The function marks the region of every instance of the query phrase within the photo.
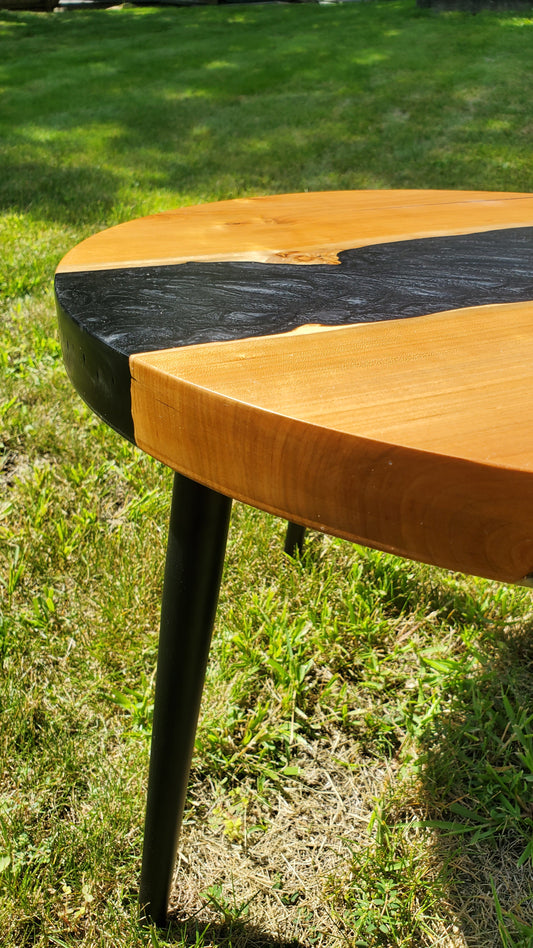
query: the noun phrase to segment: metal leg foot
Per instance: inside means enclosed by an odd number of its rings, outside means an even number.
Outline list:
[[[180,475],[175,474],[164,579],[152,739],[140,891],[140,904],[144,916],[160,926],[165,922],[196,729],[224,559],[231,504],[231,500]]]
[[[284,552],[291,556],[294,556],[297,550],[301,556],[303,549],[303,545],[306,527],[288,521],[284,547]]]

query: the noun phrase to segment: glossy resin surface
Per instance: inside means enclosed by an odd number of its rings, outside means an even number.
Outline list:
[[[307,525],[449,568],[521,582],[533,571],[533,429],[529,409],[533,368],[533,195],[420,192],[357,192],[278,196],[188,208],[122,225],[89,239],[67,255],[56,274],[56,294],[65,361],[77,390],[106,421],[155,457],[208,486]]]

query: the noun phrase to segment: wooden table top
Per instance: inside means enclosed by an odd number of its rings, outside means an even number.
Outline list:
[[[65,363],[76,389],[107,422],[147,452],[178,471],[225,494],[319,530],[436,565],[505,581],[530,584],[533,576],[533,418],[528,409],[533,379],[533,194],[430,191],[367,191],[310,193],[237,200],[180,209],[122,224],[89,238],[67,254],[56,271],[56,296]]]

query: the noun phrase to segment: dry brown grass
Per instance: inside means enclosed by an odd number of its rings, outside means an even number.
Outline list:
[[[176,918],[194,918],[196,927],[202,929],[207,925],[220,925],[220,913],[206,895],[208,889],[217,885],[223,886],[223,896],[233,908],[249,903],[246,924],[237,940],[233,934],[232,948],[254,948],[274,944],[311,947],[345,945],[350,943],[344,924],[327,905],[324,894],[332,877],[338,880],[349,874],[350,848],[365,838],[375,796],[387,777],[387,764],[354,767],[350,746],[339,732],[330,743],[318,741],[301,745],[294,761],[301,771],[298,779],[286,778],[284,785],[267,802],[248,796],[246,788],[242,789],[241,824],[235,828],[236,802],[234,793],[206,796],[203,786],[193,785],[191,791],[193,808],[204,810],[203,819],[186,822],[182,837],[171,905]]]

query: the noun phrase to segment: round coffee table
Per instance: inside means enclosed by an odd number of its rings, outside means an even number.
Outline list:
[[[310,193],[237,200],[184,208],[122,224],[89,238],[67,254],[57,269],[55,289],[65,365],[78,392],[110,426],[176,471],[165,575],[140,899],[148,917],[164,922],[221,574],[232,497],[296,523],[420,561],[505,582],[531,584],[533,577],[533,422],[528,408],[533,378],[533,195],[450,191],[365,191]]]

